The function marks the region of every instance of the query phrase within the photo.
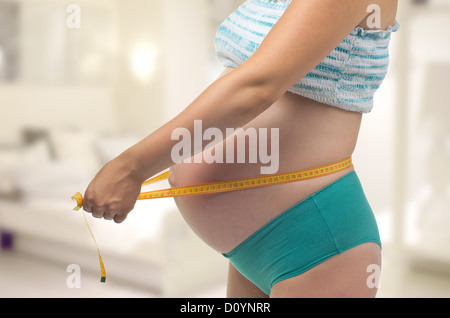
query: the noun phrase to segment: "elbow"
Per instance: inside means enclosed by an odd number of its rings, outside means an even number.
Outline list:
[[[277,99],[267,87],[258,85],[252,85],[248,86],[241,86],[235,93],[240,96],[238,102],[234,104],[238,108],[235,108],[238,116],[243,116],[246,118],[254,118],[269,108]]]
[[[268,107],[275,103],[284,93],[285,92],[278,87],[278,86],[273,83],[269,82],[264,82],[259,85],[257,89],[260,96],[260,103],[265,106]]]
[[[257,102],[253,105],[250,103],[247,105],[250,111],[255,117],[262,113],[269,108],[276,102],[280,99],[285,92],[277,86],[270,82],[264,82],[255,86],[254,91],[254,97]]]
[[[244,111],[253,112],[257,114],[261,113],[275,103],[285,92],[276,82],[270,79],[267,79],[263,76],[254,75],[244,77],[237,81],[239,84],[240,91],[243,92],[243,96],[246,96],[243,99],[245,102],[241,104]]]
[[[255,101],[248,103],[244,106],[248,112],[253,113],[255,118],[257,116],[272,106],[282,95],[277,93],[272,87],[264,85],[258,85],[253,87],[250,100]]]

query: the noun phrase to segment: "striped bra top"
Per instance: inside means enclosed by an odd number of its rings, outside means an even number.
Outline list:
[[[400,28],[397,22],[386,30],[366,30],[358,26],[313,70],[287,91],[327,104],[350,111],[365,113],[371,112],[373,108],[374,95],[380,86],[386,75],[389,63],[389,45],[391,34]],[[279,19],[290,4],[291,0],[248,0],[231,14],[219,27],[214,41],[217,55],[223,66],[236,68],[251,56],[257,49],[267,34]]]

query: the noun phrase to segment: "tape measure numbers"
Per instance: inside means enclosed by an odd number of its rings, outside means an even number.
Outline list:
[[[352,157],[347,158],[347,159],[334,163],[318,167],[291,172],[268,175],[225,181],[207,183],[203,184],[143,192],[139,195],[138,200],[142,200],[162,198],[208,194],[242,190],[252,188],[271,186],[281,184],[316,178],[336,173],[344,170],[348,168],[352,165]],[[144,186],[168,179],[170,171],[166,171],[144,182],[141,186]],[[84,216],[85,220],[94,241],[97,247],[100,263],[102,275],[101,281],[104,282],[106,279],[106,274],[100,251],[98,247],[85,215]],[[80,193],[76,193],[72,198],[78,204],[73,210],[78,211],[83,207],[83,198]]]
[[[240,190],[251,188],[262,187],[305,180],[319,177],[335,173],[344,170],[352,165],[352,157],[335,163],[314,168],[291,172],[253,177],[227,181],[215,182],[189,186],[171,188],[167,189],[144,192],[139,195],[138,200],[195,195],[216,193]],[[161,181],[168,178],[170,172],[165,172],[143,183],[143,186]]]

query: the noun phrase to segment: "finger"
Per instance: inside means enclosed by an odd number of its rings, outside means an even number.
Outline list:
[[[83,209],[86,213],[87,212],[91,213],[92,211],[93,206],[92,205],[88,199],[86,194],[85,194],[83,202]]]
[[[86,203],[83,203],[83,210],[86,212],[91,213],[92,211],[92,206]]]
[[[113,217],[114,222],[119,224],[123,222],[124,222],[125,218],[126,220],[127,215],[125,214],[117,213],[114,217],[114,219]]]
[[[93,206],[90,204],[84,204],[83,206],[83,210],[86,212],[91,213],[93,212]]]
[[[93,202],[93,196],[91,195],[91,191],[89,191],[89,187],[85,192],[84,196],[83,205],[83,210],[86,212],[92,213],[93,209],[94,206],[92,202]]]
[[[108,211],[110,212],[105,212],[103,216],[104,219],[107,220],[113,220],[117,213],[114,211]]]
[[[102,209],[93,207],[91,212],[93,217],[98,218],[102,218],[104,214],[104,211]]]

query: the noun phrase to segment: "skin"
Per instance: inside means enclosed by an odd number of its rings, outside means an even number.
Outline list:
[[[397,0],[338,0],[293,0],[283,16],[267,36],[255,54],[239,67],[233,70],[229,69],[213,83],[178,116],[104,166],[92,181],[85,192],[83,209],[98,218],[123,222],[136,203],[143,181],[171,166],[170,183],[175,186],[254,176],[260,173],[260,164],[194,164],[182,163],[175,165],[171,158],[171,150],[178,141],[171,141],[172,130],[181,127],[187,128],[193,136],[194,120],[202,120],[203,129],[214,127],[221,129],[242,127],[265,128],[280,128],[280,159],[279,172],[291,171],[314,167],[338,161],[351,156],[356,146],[362,115],[321,104],[286,91],[314,68],[357,26],[367,28],[367,6],[378,3],[382,10],[382,30],[395,23]],[[355,169],[351,168],[329,176],[267,188],[262,188],[219,194],[177,198],[176,202],[185,220],[204,241],[219,252],[228,252],[265,224],[291,206]],[[367,266],[373,264],[381,265],[381,252],[378,244],[366,243],[333,257],[301,275],[281,281],[273,287],[270,297],[375,297],[377,288],[367,288]],[[227,297],[268,297],[230,265],[229,266]],[[224,143],[219,143],[216,147],[224,147]]]

